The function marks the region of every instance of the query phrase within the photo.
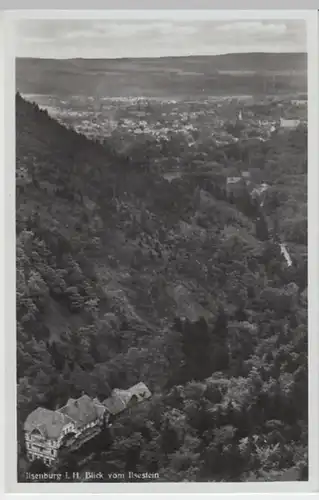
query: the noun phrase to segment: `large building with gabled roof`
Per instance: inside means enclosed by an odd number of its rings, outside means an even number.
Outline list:
[[[61,446],[68,448],[82,444],[92,438],[101,431],[103,424],[108,424],[110,416],[114,417],[132,406],[150,398],[151,393],[145,384],[141,382],[126,390],[114,389],[111,396],[101,403],[97,398],[92,399],[86,393],[77,399],[70,398],[64,406],[56,410],[51,410],[39,407],[29,414],[24,424],[25,440],[27,456],[30,461],[37,459],[41,460],[50,467],[58,458]]]
[[[48,466],[57,459],[58,451],[63,444],[68,444],[74,442],[86,432],[88,438],[92,437],[96,432],[99,432],[105,416],[105,407],[100,403],[98,403],[86,395],[82,395],[79,399],[69,399],[66,405],[59,409],[54,411],[39,407],[27,416],[24,426],[27,455],[30,460],[39,459],[43,460]]]

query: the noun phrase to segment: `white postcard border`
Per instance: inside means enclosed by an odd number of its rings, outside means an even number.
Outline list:
[[[318,490],[319,461],[318,457],[319,441],[318,424],[318,370],[319,344],[317,332],[319,323],[318,296],[319,271],[318,262],[318,223],[319,209],[318,194],[319,188],[318,159],[318,13],[314,11],[291,11],[287,10],[265,11],[211,11],[155,10],[143,11],[139,10],[79,11],[66,11],[42,10],[8,12],[3,19],[3,33],[5,38],[2,62],[5,66],[2,94],[5,120],[4,133],[0,135],[5,156],[3,160],[4,181],[1,185],[3,192],[1,198],[4,202],[4,229],[1,250],[4,246],[5,265],[3,274],[5,286],[1,303],[5,305],[5,336],[0,336],[5,345],[2,351],[5,355],[4,364],[6,375],[3,379],[5,394],[4,404],[6,429],[5,438],[5,487],[11,498],[18,498],[17,494],[62,494],[66,493],[87,494],[97,493],[106,494],[193,494],[213,493],[228,499],[235,494],[258,494],[262,497],[281,493],[280,498],[289,500],[293,494],[298,496]],[[156,19],[262,19],[307,19],[308,47],[308,150],[312,152],[308,156],[308,244],[309,304],[309,379],[310,413],[309,444],[309,481],[297,483],[192,483],[102,484],[94,483],[69,484],[16,483],[16,385],[15,282],[15,129],[14,106],[15,85],[14,62],[14,23],[20,18],[45,19],[61,18],[84,19]]]

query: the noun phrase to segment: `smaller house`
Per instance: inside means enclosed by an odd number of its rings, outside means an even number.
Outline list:
[[[143,382],[137,384],[126,390],[118,389],[114,389],[110,397],[103,401],[103,405],[109,413],[113,416],[123,412],[123,411],[136,404],[138,404],[150,398],[151,397],[151,393],[147,387]]]

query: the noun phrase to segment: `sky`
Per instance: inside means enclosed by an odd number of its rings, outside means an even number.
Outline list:
[[[158,57],[171,56],[204,55],[245,52],[306,52],[306,22],[301,20],[275,20],[201,21],[197,20],[180,22],[173,20],[82,20],[43,20],[23,20],[19,22],[16,39],[16,56],[21,57],[67,58],[81,57],[86,58]]]

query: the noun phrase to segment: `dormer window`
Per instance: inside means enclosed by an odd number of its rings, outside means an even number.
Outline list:
[[[41,433],[38,429],[33,429],[31,433],[30,434],[30,438],[33,439],[33,438],[40,439],[43,437]]]

